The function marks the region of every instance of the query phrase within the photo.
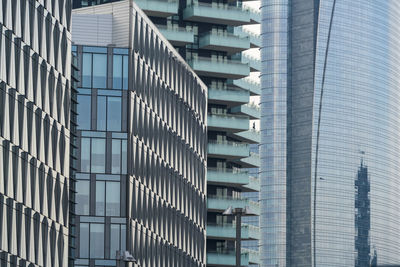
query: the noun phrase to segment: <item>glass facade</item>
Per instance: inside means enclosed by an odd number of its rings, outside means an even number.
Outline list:
[[[282,239],[272,238],[262,244],[263,266],[397,266],[400,262],[399,229],[400,215],[398,208],[400,200],[398,175],[399,167],[400,118],[398,108],[400,103],[398,70],[399,66],[399,21],[400,5],[395,1],[328,1],[302,1],[295,1],[285,5],[285,9],[272,8],[268,1],[264,1],[263,9],[264,57],[264,75],[272,74],[275,67],[281,66],[286,73],[278,82],[287,81],[279,92],[286,91],[287,100],[282,106],[277,103],[279,93],[269,94],[279,89],[278,84],[270,84],[264,80],[262,93],[264,98],[262,126],[264,131],[261,150],[262,164],[262,186],[268,186],[271,181],[282,181],[283,188],[275,187],[263,191],[262,211],[267,215],[261,219],[263,240],[280,235]],[[269,45],[276,46],[268,28],[276,29],[285,24],[287,30],[284,38],[288,38],[287,50],[274,56],[288,57],[286,65],[268,64]],[[287,134],[286,146],[273,146],[269,149],[274,131],[268,115],[269,111],[287,113],[280,128]],[[269,173],[269,158],[276,161],[283,153],[287,153],[287,162],[281,166],[284,174]],[[274,205],[271,199],[274,195],[286,197]],[[307,23],[293,19],[299,14],[304,14]],[[291,14],[283,24],[273,17],[286,16]],[[280,208],[282,216],[273,216]]]

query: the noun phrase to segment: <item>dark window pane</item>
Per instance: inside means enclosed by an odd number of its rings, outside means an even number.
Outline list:
[[[123,89],[128,89],[128,56],[124,56],[123,59]]]
[[[81,171],[84,172],[90,172],[90,139],[88,138],[82,138],[81,141]]]
[[[108,97],[107,114],[107,120],[108,130],[111,131],[121,131],[121,98],[119,97]]]
[[[106,216],[119,216],[120,214],[120,183],[118,182],[107,182],[106,187]]]
[[[81,180],[78,180],[76,186],[76,203],[77,201],[76,208],[76,213],[79,215],[89,215],[89,194],[90,182],[86,180],[85,181]]]
[[[114,173],[118,174],[122,171],[120,170],[121,162],[121,140],[112,140],[112,167],[111,172]]]
[[[105,200],[105,182],[103,181],[97,181],[96,184],[96,215],[99,215],[104,216]]]
[[[93,258],[104,258],[104,225],[102,224],[91,224],[90,231],[90,257]]]
[[[106,97],[104,96],[98,96],[97,103],[97,130],[101,130],[105,131],[106,129]]]
[[[79,239],[80,243],[79,250],[79,254],[80,258],[88,258],[89,256],[89,224],[87,223],[81,223],[80,226],[80,230]]]
[[[93,54],[93,88],[106,88],[107,68],[107,55],[105,54]]]
[[[121,89],[122,87],[122,56],[120,55],[114,55],[113,58],[113,88],[116,89]]]
[[[119,246],[120,240],[120,225],[116,224],[111,224],[110,243],[110,258],[115,259],[116,257],[116,251],[121,249],[120,248]]]
[[[78,95],[77,100],[78,101],[77,110],[78,114],[77,119],[78,125],[78,129],[89,130],[90,130],[91,112],[91,96],[83,95]]]
[[[91,83],[92,61],[92,54],[88,53],[84,53],[83,55],[82,72],[82,86],[85,87],[91,87]]]
[[[121,172],[122,174],[126,174],[127,172],[127,142],[126,140],[122,140],[122,149],[121,162],[122,160],[121,166],[122,164],[121,168]]]
[[[100,173],[104,173],[105,171],[105,139],[100,139],[94,138],[96,139],[92,139],[92,143],[91,164],[91,172]]]

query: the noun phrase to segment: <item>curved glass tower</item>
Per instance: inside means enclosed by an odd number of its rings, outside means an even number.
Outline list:
[[[400,44],[400,3],[396,1],[334,0],[264,0],[262,7],[263,60],[262,83],[262,93],[261,188],[261,243],[262,266],[389,266],[400,264],[400,190],[400,111],[400,56],[398,48]]]

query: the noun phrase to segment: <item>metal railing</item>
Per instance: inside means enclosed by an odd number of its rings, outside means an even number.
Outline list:
[[[220,167],[222,168],[214,167],[208,167],[207,170],[210,171],[221,172],[225,173],[242,174],[247,174],[248,172],[248,170],[239,168],[228,168]]]
[[[249,144],[236,142],[224,140],[208,140],[208,143],[211,144],[216,144],[227,145],[235,147],[247,147],[248,145]]]

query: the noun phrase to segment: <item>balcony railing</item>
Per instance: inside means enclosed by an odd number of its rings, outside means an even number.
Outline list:
[[[194,42],[194,36],[193,29],[190,27],[185,28],[177,26],[178,25],[157,25],[157,27],[160,31],[172,44],[177,45],[182,45],[192,43]]]
[[[183,17],[185,20],[212,23],[229,25],[234,26],[249,24],[251,23],[250,14],[251,12],[242,8],[228,5],[228,4],[214,2],[210,4],[201,2],[193,2],[188,5],[183,11]]]
[[[205,57],[196,57],[187,60],[188,64],[200,75],[232,79],[237,79],[245,77],[249,75],[250,71],[249,65],[238,60],[230,60],[226,58],[221,58],[213,57],[209,58]]]

